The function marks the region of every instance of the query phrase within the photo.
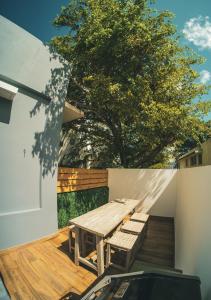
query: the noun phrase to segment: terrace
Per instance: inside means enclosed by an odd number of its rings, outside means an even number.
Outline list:
[[[96,273],[87,268],[83,265],[79,266],[75,266],[73,256],[70,256],[68,250],[68,229],[66,228],[61,230],[53,236],[36,241],[23,246],[16,247],[13,249],[4,251],[0,253],[0,270],[5,284],[12,299],[60,299],[68,295],[72,299],[79,299],[82,294],[94,284],[97,279]],[[160,218],[152,217],[149,222],[148,230],[144,242],[143,247],[139,249],[137,254],[136,259],[131,267],[131,271],[135,271],[140,270],[143,265],[150,263],[164,268],[171,269],[174,264],[174,237],[173,224],[171,219]],[[117,273],[117,270],[112,269],[110,273]]]
[[[148,268],[155,268],[200,275],[203,290],[209,280],[206,275],[209,267],[207,258],[208,252],[204,252],[201,246],[205,247],[205,243],[211,243],[199,236],[199,231],[208,234],[205,224],[208,217],[207,209],[210,192],[210,187],[207,179],[210,175],[211,166],[192,169],[176,170],[143,170],[109,169],[108,174],[109,199],[121,198],[123,194],[129,198],[136,196],[139,199],[144,199],[144,203],[139,210],[150,213],[148,228],[142,244],[136,252],[135,259],[128,272],[139,271]],[[66,227],[52,235],[30,243],[5,250],[0,251],[0,269],[3,280],[12,299],[63,299],[78,299],[99,280],[97,273],[82,263],[77,267],[74,262],[74,252],[70,255],[68,249],[68,228]],[[121,273],[111,266],[102,275]],[[188,259],[196,261],[195,265],[189,264]],[[203,200],[197,201],[202,193],[203,187]],[[196,217],[205,219],[200,222]],[[203,184],[199,179],[204,177]],[[191,219],[191,229],[189,224]]]
[[[65,103],[68,80],[67,65],[54,57],[43,43],[5,18],[1,17],[0,37],[5,42],[0,44],[1,56],[0,93],[0,101],[1,145],[0,149],[1,169],[0,188],[1,192],[0,213],[0,274],[11,299],[59,299],[63,298],[78,299],[99,279],[97,272],[83,264],[75,264],[74,252],[70,255],[68,251],[68,231],[66,227],[58,231],[58,218],[60,228],[68,224],[68,220],[72,219],[106,203],[121,199],[133,199],[141,204],[139,211],[150,215],[148,227],[142,244],[137,251],[129,271],[143,270],[145,268],[179,269],[188,274],[201,276],[203,298],[207,300],[211,299],[211,262],[210,257],[211,245],[210,224],[211,166],[177,170],[123,169],[93,170],[84,172],[90,175],[89,179],[83,174],[75,174],[71,179],[65,172],[57,179],[57,167],[59,148],[59,141],[62,122],[82,117],[83,113]],[[111,267],[103,269],[101,260],[101,274],[120,272]],[[88,191],[97,191],[94,198],[89,199]],[[57,214],[57,207],[62,203],[61,214]],[[106,192],[98,192],[106,186]],[[123,215],[120,223],[128,216]],[[101,255],[104,248],[101,242]]]

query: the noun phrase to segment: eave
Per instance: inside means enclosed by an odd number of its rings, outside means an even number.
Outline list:
[[[84,113],[80,110],[78,109],[74,106],[70,104],[66,101],[65,103],[63,117],[63,124],[66,123],[67,123],[76,119],[78,119],[84,117]]]

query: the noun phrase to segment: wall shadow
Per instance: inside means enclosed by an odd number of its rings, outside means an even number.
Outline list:
[[[175,200],[176,196],[176,171],[172,169],[173,170],[152,169],[130,170],[124,169],[111,173],[111,182],[108,187],[111,187],[111,198],[130,198],[140,200],[140,206],[139,208],[143,211],[148,212],[166,202],[170,206],[170,202]]]
[[[150,211],[153,215],[153,211],[156,212],[161,204],[166,205],[167,205],[167,202],[164,200],[168,200],[168,204],[171,202],[175,201],[176,195],[176,185],[175,187],[176,172],[172,170],[172,173],[168,174],[163,170],[159,170],[148,180],[147,185],[148,192],[146,192],[143,199],[144,199],[144,207],[148,213]]]
[[[51,78],[47,84],[43,93],[44,94],[51,99],[46,105],[46,100],[41,101],[37,101],[36,104],[29,114],[31,118],[37,114],[40,110],[44,110],[46,118],[44,129],[42,132],[35,132],[34,137],[35,142],[32,148],[32,156],[38,156],[42,170],[42,175],[43,177],[49,174],[54,175],[57,168],[59,142],[60,140],[60,131],[61,129],[63,112],[67,89],[69,81],[68,74],[69,76],[69,67],[68,63],[54,52],[52,48],[49,48],[50,52],[50,61],[56,62],[56,66],[51,69]]]

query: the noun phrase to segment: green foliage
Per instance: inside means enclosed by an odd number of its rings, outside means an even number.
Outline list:
[[[68,225],[68,219],[69,221],[67,210],[63,208],[60,208],[58,212],[58,224],[59,228],[62,228]]]
[[[106,187],[101,187],[103,188],[99,188],[79,191],[75,192],[65,193],[61,193],[57,194],[58,219],[58,223],[59,229],[68,225],[68,221],[73,218],[81,215],[102,205],[108,202],[108,188]]]
[[[175,27],[172,22],[173,14],[167,11],[158,12],[149,8],[148,0],[130,0],[126,1],[110,0],[71,1],[67,7],[62,8],[61,14],[55,19],[55,25],[59,27],[63,26],[69,28],[69,34],[55,37],[52,41],[54,48],[71,64],[71,72],[68,95],[69,102],[77,106],[85,112],[85,117],[66,126],[63,131],[69,132],[76,146],[70,148],[69,159],[72,165],[85,165],[88,159],[93,167],[121,166],[128,167],[148,167],[163,161],[165,157],[164,153],[168,147],[181,145],[188,137],[198,141],[199,136],[207,131],[206,125],[202,120],[203,114],[208,112],[211,104],[193,104],[193,99],[208,92],[208,87],[197,82],[198,74],[193,68],[195,64],[203,63],[203,59],[199,57],[186,47],[180,46]],[[75,142],[76,133],[78,138]]]

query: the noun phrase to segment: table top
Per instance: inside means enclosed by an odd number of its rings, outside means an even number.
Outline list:
[[[104,237],[108,235],[111,231],[117,227],[126,216],[130,213],[140,204],[140,200],[126,199],[121,199],[121,202],[115,202],[117,201],[110,202],[100,207],[86,213],[80,216],[70,220],[70,224],[73,224],[80,228],[90,232],[97,235]]]

